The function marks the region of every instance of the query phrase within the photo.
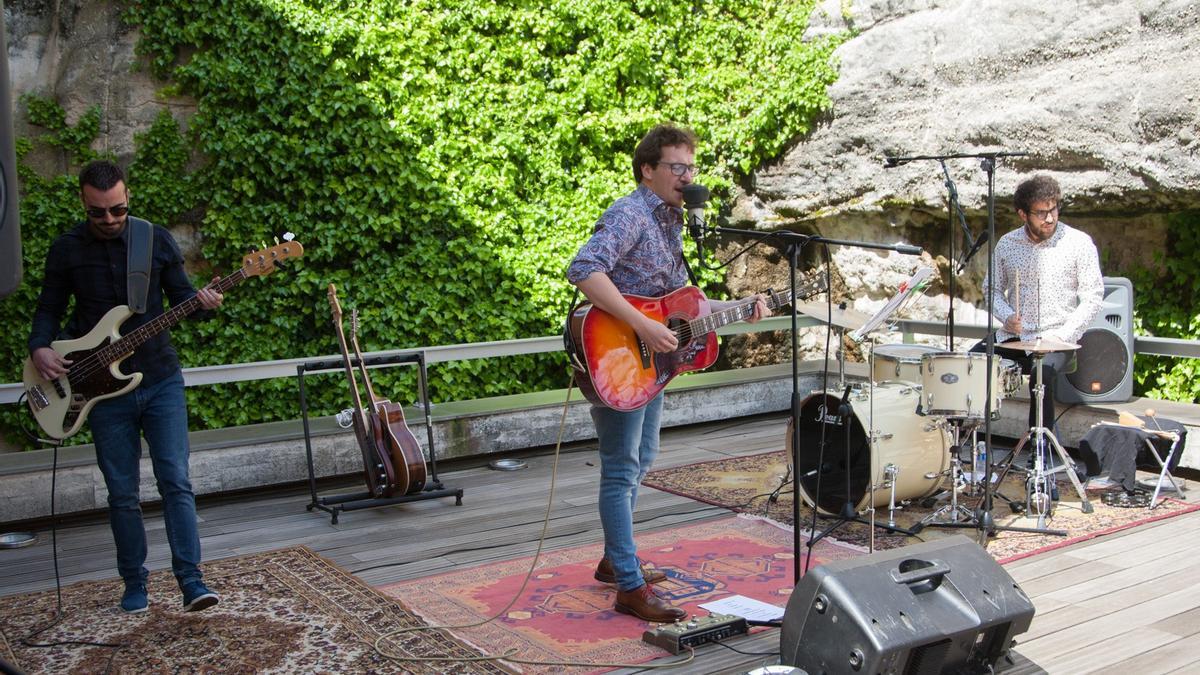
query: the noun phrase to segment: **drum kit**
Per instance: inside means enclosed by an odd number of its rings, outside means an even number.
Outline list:
[[[903,503],[934,496],[950,478],[950,502],[923,519],[917,529],[929,525],[969,526],[977,515],[958,501],[958,494],[980,495],[993,474],[987,462],[984,444],[973,439],[985,419],[989,375],[992,382],[990,410],[996,420],[1003,398],[1018,392],[1023,382],[1021,369],[1015,361],[994,356],[989,374],[986,354],[951,352],[924,344],[884,344],[875,346],[868,342],[869,382],[845,387],[845,394],[817,391],[802,402],[799,421],[800,447],[816,447],[823,439],[833,459],[816,452],[800,453],[795,471],[802,500],[823,514],[846,517],[851,506],[856,514],[887,505],[889,526],[897,531],[895,513]],[[1026,436],[1037,450],[1027,482],[1027,513],[1038,514],[1041,528],[1051,507],[1050,474],[1063,468],[1048,471],[1050,447],[1057,451],[1086,506],[1086,496],[1059,442],[1041,420],[1041,362],[1046,353],[1075,349],[1079,346],[1047,339],[1003,345],[1032,353],[1038,419]],[[829,314],[824,304],[797,307],[799,311],[823,321],[839,331],[856,330],[866,322],[866,314],[845,309]],[[964,471],[962,454],[969,447],[971,471]],[[844,381],[844,354],[839,351],[840,370]],[[787,447],[792,447],[790,423]],[[835,450],[845,446],[844,458]]]

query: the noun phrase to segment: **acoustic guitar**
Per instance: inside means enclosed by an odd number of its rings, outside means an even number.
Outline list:
[[[566,344],[580,390],[591,403],[622,411],[633,411],[645,406],[678,374],[708,368],[718,357],[718,346],[715,331],[722,326],[751,318],[755,302],[750,301],[716,312],[709,312],[709,302],[698,287],[686,286],[661,297],[626,295],[622,296],[642,314],[671,328],[678,341],[678,347],[672,352],[653,352],[643,342],[630,325],[588,302],[575,306],[568,319]],[[767,292],[767,304],[771,311],[790,303],[793,295],[789,291],[782,293]],[[824,290],[822,281],[813,281],[796,291],[802,298]]]
[[[351,340],[371,406],[385,442],[380,451],[389,453],[396,475],[394,492],[407,495],[422,492],[427,476],[426,466],[422,449],[414,435],[407,425],[402,406],[377,396],[373,388],[362,354],[357,337],[359,324],[357,310],[352,310],[351,325]]]
[[[79,338],[53,341],[50,346],[71,363],[66,374],[53,380],[43,378],[29,357],[24,362],[23,382],[29,406],[38,423],[50,438],[64,439],[78,432],[90,411],[99,401],[121,395],[137,387],[143,378],[142,373],[123,374],[118,367],[140,346],[159,333],[172,327],[201,307],[198,298],[194,296],[122,337],[120,327],[134,312],[126,305],[119,305],[108,311],[88,333]],[[224,293],[247,277],[262,276],[274,271],[276,263],[302,255],[303,247],[297,241],[288,241],[244,255],[240,269],[216,282],[212,289]]]
[[[352,423],[362,456],[364,468],[364,480],[372,497],[391,497],[397,488],[397,473],[386,447],[384,425],[375,413],[364,409],[342,324],[342,312],[334,284],[330,283],[328,287],[328,297],[333,317],[333,321],[351,391],[352,411]]]

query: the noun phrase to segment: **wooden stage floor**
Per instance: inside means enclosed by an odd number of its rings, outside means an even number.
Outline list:
[[[1037,555],[1005,567],[1035,601],[1036,613],[1031,630],[1018,637],[1015,662],[1002,673],[1182,673],[1200,670],[1200,516],[1199,511]],[[529,466],[521,471],[496,471],[484,466],[442,466],[442,482],[465,491],[461,507],[445,499],[343,513],[335,526],[325,513],[307,511],[308,488],[202,499],[198,507],[204,556],[208,560],[304,544],[373,586],[534,553],[545,515],[555,457],[544,450],[523,455]],[[692,426],[665,431],[658,468],[782,449],[787,421],[779,415]],[[599,471],[593,445],[577,444],[565,449],[559,460],[546,545],[556,549],[601,541],[595,506]],[[59,527],[58,554],[63,583],[115,577],[115,555],[106,519],[96,516]],[[6,595],[55,587],[49,530],[41,530],[35,546],[0,551],[0,594]],[[654,489],[642,489],[635,524],[639,532],[726,516],[728,511]],[[695,663],[669,672],[738,673],[777,662],[771,657],[741,655],[717,644],[699,649]],[[170,567],[160,514],[149,508],[146,519],[151,543],[148,566],[156,570]],[[745,652],[778,652],[778,630],[727,643]],[[322,496],[361,489],[355,484],[323,485]],[[631,622],[631,636],[639,635],[642,627]],[[297,461],[303,461],[303,447],[297,447]],[[1190,481],[1192,501],[1200,497]]]

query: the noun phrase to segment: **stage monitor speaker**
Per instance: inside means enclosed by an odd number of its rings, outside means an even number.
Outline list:
[[[0,23],[0,168],[2,172],[0,179],[0,298],[10,295],[20,284],[22,276],[22,255],[19,222],[17,175],[12,119],[12,106],[7,55],[7,43],[4,26]],[[3,2],[0,0],[0,13],[3,13]]]
[[[1127,278],[1104,277],[1104,296],[1099,314],[1085,330],[1080,340],[1080,348],[1077,353],[1077,368],[1073,373],[1059,374],[1055,389],[1055,398],[1061,403],[1080,403],[1123,402],[1132,399],[1135,337],[1133,331],[1133,286]]]
[[[1030,599],[997,562],[974,542],[959,534],[947,538],[821,565],[807,573],[793,591],[785,611],[781,639],[781,663],[799,668],[811,675],[842,673],[905,675],[989,671],[1014,643],[1013,637],[1028,630],[1035,611]]]

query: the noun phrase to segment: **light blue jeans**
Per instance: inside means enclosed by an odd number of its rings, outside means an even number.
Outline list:
[[[144,565],[147,554],[147,542],[139,500],[139,486],[141,446],[140,435],[145,434],[160,497],[167,539],[172,553],[172,570],[180,586],[202,579],[198,566],[201,556],[194,496],[189,477],[188,424],[182,374],[178,372],[159,382],[141,386],[121,396],[101,401],[88,416],[96,447],[97,460],[108,490],[109,519],[117,550],[117,569],[126,583],[145,583],[148,573]]]
[[[622,412],[599,406],[591,408],[591,414],[598,434],[601,475],[598,504],[605,542],[605,554],[614,569],[618,590],[633,591],[644,584],[633,538],[633,513],[636,505],[638,486],[649,471],[659,450],[659,433],[663,396],[661,392],[647,405],[636,411]]]

